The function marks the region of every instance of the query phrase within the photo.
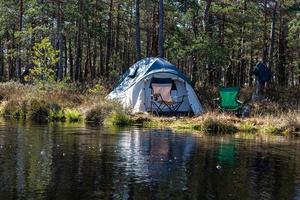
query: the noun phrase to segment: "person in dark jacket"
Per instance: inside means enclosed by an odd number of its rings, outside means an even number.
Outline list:
[[[254,98],[260,98],[262,93],[266,92],[265,91],[266,83],[270,81],[272,76],[271,70],[270,69],[267,65],[260,61],[256,64],[256,65],[254,69],[251,74],[255,75],[256,79],[256,84],[257,82],[256,89],[253,99]]]

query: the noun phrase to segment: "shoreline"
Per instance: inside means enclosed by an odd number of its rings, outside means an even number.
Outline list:
[[[88,125],[109,128],[128,128],[132,127],[160,129],[169,129],[182,132],[186,131],[206,136],[213,135],[226,135],[245,134],[261,136],[277,136],[296,137],[300,137],[299,123],[295,125],[289,124],[276,124],[275,121],[280,121],[283,119],[273,117],[273,122],[268,120],[264,124],[266,117],[259,118],[257,117],[252,117],[244,119],[238,118],[234,116],[228,116],[215,113],[207,113],[202,116],[196,117],[161,117],[141,114],[135,115],[130,115],[118,116],[114,113],[106,116],[103,123],[98,123],[86,121],[83,117],[77,121],[65,121],[67,120],[59,121],[60,120],[52,121],[36,121],[28,119],[20,119],[5,117],[2,116],[1,120],[13,122],[19,122],[50,125],[53,124],[60,124],[70,126],[82,125]]]
[[[0,116],[13,120],[22,120],[47,123],[51,122],[78,123],[86,123],[100,126],[125,127],[136,125],[147,128],[170,128],[176,130],[186,130],[200,132],[204,134],[214,135],[219,134],[233,134],[239,132],[255,134],[263,134],[293,136],[299,136],[300,128],[300,112],[295,110],[289,111],[281,111],[268,102],[260,105],[253,105],[253,111],[248,118],[243,119],[226,113],[222,113],[214,111],[209,111],[197,117],[159,117],[148,114],[138,114],[134,115],[130,114],[130,110],[124,110],[119,103],[111,101],[105,99],[107,92],[103,86],[97,85],[92,88],[88,88],[84,91],[80,90],[75,85],[67,85],[63,87],[59,87],[54,85],[44,88],[40,88],[33,85],[25,85],[14,82],[0,83]]]

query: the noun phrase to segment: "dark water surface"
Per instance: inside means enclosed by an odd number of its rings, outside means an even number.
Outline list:
[[[278,138],[255,138],[247,136],[236,138],[230,136],[216,137],[205,137],[184,133],[177,133],[167,130],[140,129],[112,130],[76,125],[39,125],[5,122],[0,122],[0,200],[19,199],[60,199],[64,200],[73,199],[228,199],[245,200],[249,199],[262,200],[300,200],[300,141],[295,139]]]

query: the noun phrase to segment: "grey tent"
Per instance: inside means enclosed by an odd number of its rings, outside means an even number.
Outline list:
[[[192,112],[196,115],[202,114],[203,109],[195,92],[188,80],[175,66],[164,59],[160,58],[145,58],[136,63],[127,70],[118,83],[115,89],[108,95],[107,99],[113,99],[117,100],[125,107],[131,109],[133,113],[144,112],[150,111],[150,109],[153,109],[152,104],[152,96],[153,89],[150,84],[158,80],[165,82],[171,81],[172,83],[171,95],[174,94],[178,96],[184,96],[182,103],[178,109],[179,112]],[[168,109],[167,107],[163,109]]]

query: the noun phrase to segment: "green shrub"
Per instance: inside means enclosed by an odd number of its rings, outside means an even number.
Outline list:
[[[26,103],[24,101],[18,102],[20,101],[16,101],[12,100],[14,101],[10,101],[5,104],[2,110],[2,115],[6,118],[24,119],[26,118]]]
[[[49,107],[50,107],[49,112],[49,117],[48,117],[50,121],[65,121],[65,115],[64,111],[59,105],[55,104],[50,104]]]
[[[82,116],[80,112],[78,110],[74,109],[66,109],[64,113],[65,113],[65,117],[68,122],[78,122],[82,120]]]
[[[112,113],[108,115],[105,119],[105,124],[110,125],[123,127],[121,126],[128,126],[133,124],[133,120],[126,114],[122,112],[112,112]]]
[[[210,118],[206,118],[208,119],[205,119],[202,125],[201,130],[206,133],[211,134],[228,133],[233,133],[237,132],[237,128],[232,124],[226,123],[221,121],[217,119]]]
[[[142,122],[142,126],[146,128],[151,128],[158,127],[159,126],[159,122],[155,120],[146,120]]]
[[[99,106],[96,106],[92,108],[86,112],[86,116],[85,118],[88,123],[102,124],[104,121],[105,117],[108,113],[101,105],[97,105]]]
[[[119,103],[112,101],[106,101],[100,98],[96,98],[95,101],[98,103],[90,108],[85,114],[85,120],[87,123],[102,124],[103,124],[104,120],[114,111],[123,111],[123,109],[120,105]]]
[[[242,123],[239,128],[239,131],[246,133],[254,133],[256,131],[255,124],[251,122],[244,122],[246,123]]]
[[[88,91],[90,94],[97,95],[95,94],[106,95],[108,93],[106,88],[103,86],[99,84],[97,84],[91,88],[88,89]]]
[[[31,120],[38,122],[43,122],[48,121],[49,117],[50,109],[49,103],[48,105],[45,101],[34,99],[30,101],[28,105],[28,118]]]
[[[282,132],[281,128],[280,128],[273,124],[268,124],[264,126],[263,126],[262,130],[265,134],[278,135],[282,134]]]

